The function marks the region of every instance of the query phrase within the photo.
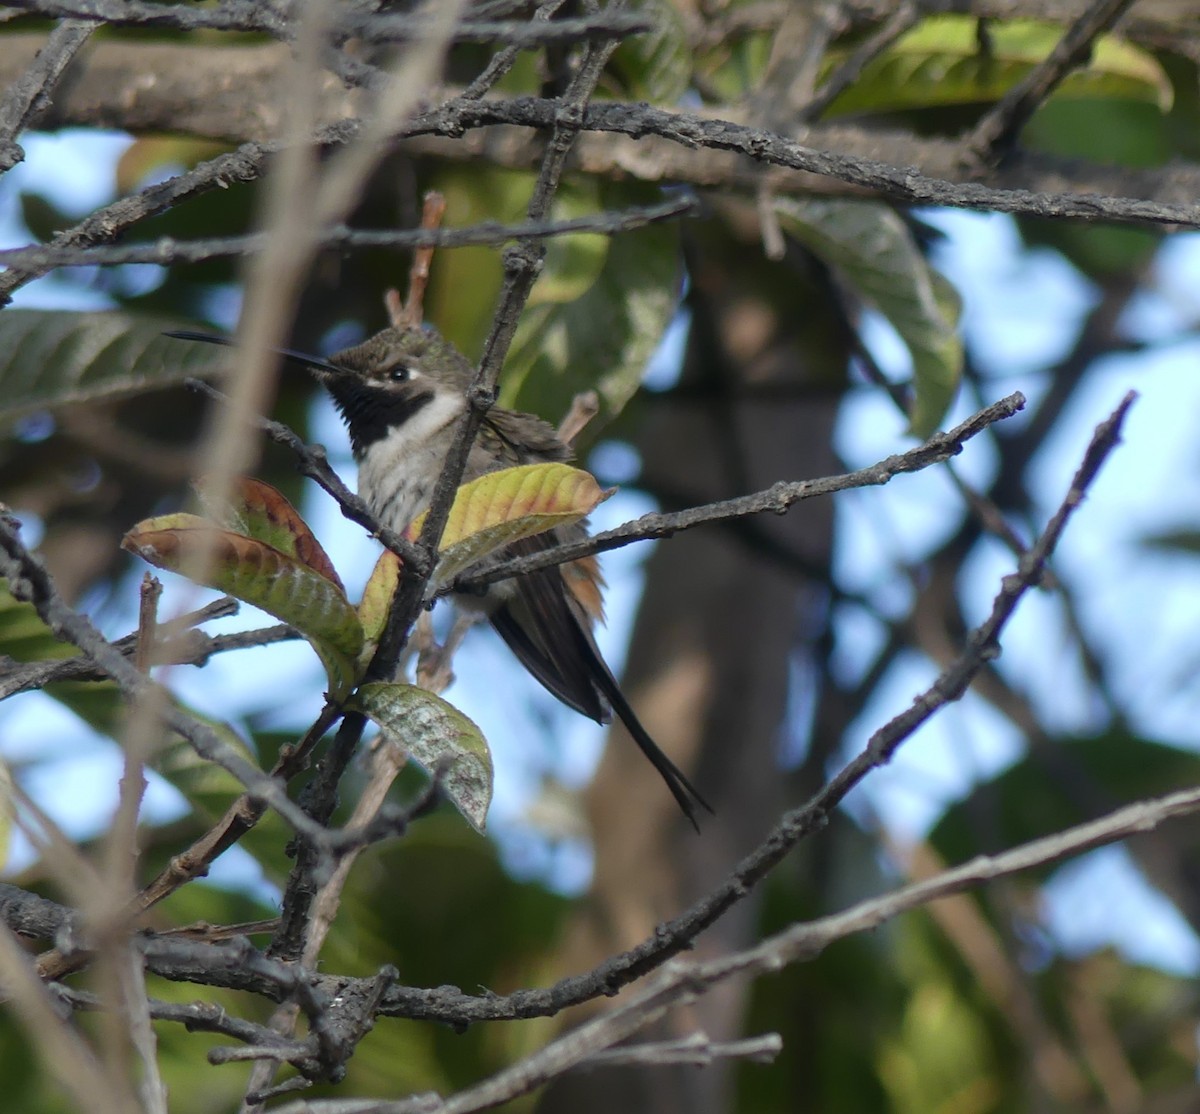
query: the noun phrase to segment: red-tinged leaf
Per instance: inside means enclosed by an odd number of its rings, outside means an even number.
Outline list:
[[[413,759],[430,772],[442,769],[440,784],[446,795],[469,823],[479,832],[483,832],[492,795],[493,769],[489,748],[478,727],[460,711],[433,693],[415,686],[397,683],[381,682],[363,685],[354,696],[352,704],[378,724],[393,742],[405,749]]]
[[[217,523],[232,531],[262,542],[287,555],[295,558],[344,589],[332,562],[305,521],[281,492],[263,481],[247,477],[236,477],[227,499],[218,499],[211,481],[205,477],[196,483],[196,490],[206,510]]]
[[[176,572],[254,605],[295,627],[311,643],[327,669],[333,696],[343,696],[357,681],[357,664],[363,643],[363,631],[356,612],[340,587],[302,562],[262,542],[218,528],[203,519],[189,515],[172,515],[144,521],[127,533],[121,545],[157,567]]]
[[[402,564],[399,558],[389,550],[383,550],[364,588],[362,599],[358,606],[358,616],[363,628],[366,648],[378,642],[387,620],[398,583]]]
[[[489,554],[517,540],[580,521],[611,493],[600,488],[591,473],[560,463],[542,463],[516,467],[490,473],[460,487],[442,537],[438,563],[430,583],[435,588],[445,584]],[[421,515],[409,530],[418,534],[425,518]]]

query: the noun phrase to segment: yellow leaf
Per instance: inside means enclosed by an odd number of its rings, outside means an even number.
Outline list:
[[[486,556],[515,541],[580,521],[612,492],[601,489],[589,472],[559,463],[539,463],[495,471],[461,486],[457,494],[441,540],[438,564],[430,581],[434,587],[442,586]],[[424,521],[423,514],[409,528],[410,537],[418,535]]]

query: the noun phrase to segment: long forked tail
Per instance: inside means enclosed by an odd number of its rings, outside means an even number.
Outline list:
[[[580,641],[584,644],[583,650],[592,660],[594,681],[639,748],[659,773],[686,817],[699,835],[700,828],[695,808],[697,804],[710,813],[714,811],[684,774],[660,748],[642,725],[626,699],[612,673],[584,631],[580,628]]]
[[[592,638],[588,614],[563,579],[561,572],[556,568],[535,571],[512,580],[516,593],[489,615],[492,625],[524,665],[558,700],[599,722],[608,723],[610,707],[625,725],[639,748],[659,773],[690,823],[699,832],[696,806],[713,811],[678,767],[662,752],[633,712]],[[557,532],[549,532],[512,544],[504,553],[518,555],[543,549],[559,540]]]
[[[535,572],[518,582],[524,593],[527,605],[539,602],[544,606],[520,608],[520,613],[510,605],[502,605],[489,616],[493,627],[532,675],[565,704],[602,723],[608,723],[610,706],[624,724],[639,748],[659,773],[690,823],[699,832],[695,805],[713,811],[681,771],[658,746],[638,720],[584,626],[584,620],[568,606],[565,595],[555,584],[553,592],[534,593],[536,578],[545,574]],[[549,641],[545,626],[557,618],[553,631],[560,652],[553,657],[541,648]]]

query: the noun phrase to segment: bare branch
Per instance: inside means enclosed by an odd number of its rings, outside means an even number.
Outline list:
[[[223,597],[198,610],[157,626],[155,634],[155,652],[149,664],[204,664],[212,654],[257,645],[263,645],[300,636],[290,628],[283,626],[219,636],[211,636],[191,628],[203,622],[236,614],[239,603],[230,597]],[[0,656],[0,701],[19,692],[43,687],[53,682],[67,680],[104,680],[108,676],[86,657],[78,657],[21,664]],[[137,644],[137,631],[112,643],[122,654],[131,655]]]
[[[1151,831],[1169,820],[1200,812],[1200,787],[1123,807],[1101,818],[1028,843],[998,855],[977,857],[964,865],[851,907],[843,912],[796,925],[741,953],[704,962],[673,962],[632,997],[627,1005],[589,1022],[484,1083],[450,1098],[440,1110],[466,1112],[482,1109],[502,1095],[512,1098],[556,1075],[569,1068],[584,1065],[676,1005],[692,999],[711,986],[734,975],[769,974],[788,964],[811,960],[837,939],[871,930],[905,912],[990,881],[1051,864],[1113,842]],[[151,969],[165,977],[268,993],[272,997],[284,997],[303,979],[326,1007],[335,996],[351,997],[378,982],[299,973],[238,947],[226,948],[190,943],[185,947],[150,934],[139,942]],[[11,923],[15,910],[24,909],[24,923],[42,907],[49,907],[51,922],[69,915],[55,904],[0,884],[0,914]],[[270,1045],[245,1023],[229,1023],[215,1030]],[[302,1107],[282,1107],[281,1112],[352,1110],[336,1100]],[[410,1109],[412,1100],[389,1104],[372,1100],[369,1109],[382,1114]],[[154,1006],[153,1016],[164,1016],[161,1006]],[[219,962],[206,961],[210,955],[221,957]]]
[[[60,266],[186,263],[248,254],[256,277],[248,286],[246,368],[210,453],[231,470],[264,432],[295,451],[304,471],[405,561],[399,593],[368,678],[394,675],[398,652],[427,600],[427,581],[446,514],[551,236],[570,232],[613,233],[694,212],[692,199],[561,222],[548,220],[551,202],[568,168],[651,181],[676,180],[763,196],[794,190],[1163,227],[1200,227],[1200,165],[1130,172],[1018,155],[1001,166],[961,167],[961,144],[852,127],[799,129],[769,113],[770,88],[744,106],[762,117],[739,117],[733,107],[687,113],[592,97],[618,38],[652,26],[645,14],[586,1],[558,20],[561,0],[543,2],[529,21],[486,18],[535,7],[477,0],[474,20],[457,20],[468,0],[422,4],[418,15],[377,12],[376,5],[227,1],[211,6],[108,0],[28,0],[24,12],[80,17],[54,31],[38,64],[0,107],[0,161],[17,155],[16,130],[46,106],[44,121],[126,122],[131,128],[262,139],[98,211],[49,243],[0,253],[0,303],[23,284]],[[382,804],[399,757],[386,758],[344,829],[330,824],[365,718],[328,701],[313,726],[264,773],[145,676],[159,660],[202,661],[211,653],[295,635],[284,627],[213,639],[195,630],[167,631],[146,606],[136,641],[111,643],[65,602],[11,520],[0,521],[0,573],[58,637],[81,648],[74,660],[0,669],[0,696],[63,677],[112,678],[137,712],[103,872],[50,824],[45,860],[56,878],[74,854],[84,882],[62,879],[72,910],[0,886],[0,921],[53,943],[32,965],[13,934],[0,928],[3,979],[34,1035],[47,1041],[66,1086],[78,1089],[100,1073],[116,1111],[164,1110],[151,1020],[166,1020],[223,1034],[241,1047],[214,1050],[212,1062],[256,1061],[247,1106],[338,1076],[364,1034],[381,1014],[452,1023],[555,1015],[570,1006],[629,988],[617,1007],[456,1096],[307,1102],[305,1111],[470,1112],[513,1100],[573,1068],[772,1058],[778,1036],[725,1044],[704,1037],[619,1046],[727,978],[768,973],[928,901],[1200,811],[1200,789],[1148,802],[788,930],[735,954],[690,963],[674,960],[832,816],[846,797],[999,655],[1001,633],[1030,587],[1054,585],[1044,565],[1119,435],[1132,395],[1098,431],[1060,508],[1028,550],[985,499],[977,508],[1020,549],[1017,570],[1002,581],[989,615],[914,705],[872,734],[861,752],[804,804],[787,813],[717,887],[636,947],[555,985],[502,996],[397,986],[394,969],[363,980],[314,970],[347,873],[359,849],[399,833],[437,797],[440,774],[408,810]],[[255,419],[270,369],[265,353],[279,338],[301,277],[320,248],[416,247],[420,250],[510,241],[501,295],[455,447],[447,459],[418,545],[384,531],[323,458],[284,427]],[[450,230],[356,231],[342,225],[380,159],[399,150],[539,168],[525,222]],[[297,834],[281,913],[266,951],[222,924],[171,934],[142,930],[145,910],[198,876],[256,824],[274,806]],[[588,540],[461,579],[470,589],[638,540],[753,515],[948,462],[969,439],[1023,407],[1016,394],[916,448],[850,474],[782,483],[740,498],[641,519]],[[161,724],[182,735],[199,755],[231,772],[246,788],[224,816],[138,892],[136,825],[144,766]],[[830,0],[789,94],[815,117],[922,13],[957,8],[952,0]],[[977,0],[972,14],[1025,4],[1072,11],[1061,47],[973,133],[978,153],[994,157],[1102,30],[1120,20],[1132,1],[1075,0]],[[273,159],[271,234],[130,244],[145,220],[232,181],[256,181]],[[255,993],[281,1005],[280,1020],[306,1015],[306,1040],[228,1017],[206,1002],[177,1007],[148,999],[144,974]],[[54,86],[95,22],[262,32],[281,41],[239,50],[109,40],[72,65],[70,83]],[[522,50],[549,44],[584,44],[567,65],[546,59],[563,97],[500,97],[491,92]],[[453,42],[504,43],[500,51],[463,51],[483,72],[459,95],[436,86],[444,50]],[[815,95],[807,97],[827,43],[872,21],[879,25]],[[100,1057],[61,1023],[71,1009],[102,1010]],[[99,997],[37,985],[92,964],[101,980]],[[295,803],[285,788],[341,718],[341,725]],[[0,84],[13,56],[29,61],[27,35],[0,40]],[[791,11],[768,1],[717,14],[731,26],[751,27],[758,8]],[[20,786],[13,791],[21,823],[35,830],[41,817]],[[178,75],[135,89],[130,73],[160,73],[173,58]],[[218,56],[230,65],[222,91],[203,97]],[[258,94],[287,67],[292,77],[283,97]],[[98,77],[116,57],[141,60],[106,82]],[[276,1086],[271,1073],[286,1061],[298,1076]],[[362,49],[360,44],[414,42],[415,49]],[[111,1091],[111,1076],[131,1081],[128,1095]],[[415,292],[403,320],[420,321]]]
[[[268,5],[240,0],[227,0],[218,8],[198,9],[182,5],[165,5],[134,0],[26,0],[23,6],[29,14],[116,26],[171,28],[186,31],[262,32],[286,40],[294,35],[293,21]],[[503,43],[525,49],[548,44],[573,43],[626,37],[653,29],[654,23],[643,14],[612,11],[552,22],[465,20],[457,22],[450,40],[455,43]],[[340,37],[353,36],[369,42],[412,42],[428,39],[434,24],[427,14],[361,14],[352,10],[339,14],[331,29]]]
[[[23,150],[15,141],[18,134],[35,122],[48,105],[51,92],[75,56],[91,35],[93,28],[89,23],[66,21],[56,27],[33,63],[18,80],[8,87],[0,104],[0,175],[25,157]]]
[[[470,408],[445,461],[416,547],[429,555],[435,552],[483,414],[491,403],[499,372],[545,249],[541,242],[522,240],[519,247],[505,252],[506,277],[481,363],[468,393]],[[564,167],[567,152],[578,130],[577,119],[616,44],[589,47],[561,107],[561,122],[549,144],[527,213],[530,221],[544,221]],[[363,679],[368,681],[392,678],[399,654],[421,608],[432,559],[404,564],[387,624]],[[292,959],[301,952],[311,901],[316,856],[302,846],[290,876],[283,900],[283,923],[273,945],[273,954]],[[323,819],[331,814],[336,798],[336,788],[366,723],[360,714],[347,715],[331,750],[307,788],[303,802],[309,814]],[[385,136],[381,125],[376,134],[381,144]],[[400,121],[385,113],[393,126]]]
[[[940,707],[961,696],[973,677],[997,654],[999,634],[1027,589],[1039,579],[1043,565],[1052,553],[1069,516],[1076,509],[1104,459],[1117,443],[1122,422],[1134,398],[1131,394],[1097,430],[1067,495],[1040,538],[1021,560],[1018,572],[1007,577],[987,619],[968,636],[964,650],[907,709],[873,734],[862,752],[805,804],[787,813],[754,851],[741,860],[722,885],[674,919],[659,926],[653,937],[584,974],[570,977],[545,990],[522,991],[503,999],[445,995],[439,991],[396,991],[389,1004],[399,1015],[465,1022],[485,1019],[551,1015],[565,1008],[601,995],[611,995],[690,945],[696,936],[742,899],[805,837],[825,828],[832,811],[871,770],[889,761],[897,748]],[[1121,829],[1114,839],[1129,833]]]
[[[1045,217],[1111,221],[1116,223],[1153,226],[1172,224],[1190,228],[1200,227],[1200,205],[1153,202],[1134,198],[1072,193],[1036,193],[1026,189],[1001,189],[973,183],[957,183],[930,177],[909,166],[890,165],[874,159],[812,148],[772,132],[689,113],[674,112],[650,106],[606,102],[589,105],[579,126],[585,130],[619,133],[640,138],[649,133],[686,147],[737,152],[759,163],[824,176],[902,202],[989,210]],[[448,130],[506,124],[547,129],[553,124],[555,103],[536,98],[517,97],[507,101],[453,102],[411,121],[407,135],[440,134]]]
[[[424,319],[424,297],[427,286],[434,249],[433,245],[419,247],[413,253],[409,276],[409,286],[404,303],[392,316],[392,325],[414,328],[420,326]],[[421,224],[422,230],[437,231],[440,227],[446,207],[444,195],[430,190],[424,197]]]
[[[993,856],[982,856],[930,879],[861,903],[844,912],[794,926],[742,952],[704,962],[676,960],[655,975],[622,1006],[589,1021],[489,1079],[446,1100],[440,1108],[450,1114],[469,1114],[517,1097],[584,1063],[663,1016],[668,1010],[694,1000],[711,987],[733,976],[771,974],[790,964],[812,960],[834,941],[876,928],[906,911],[983,883],[1044,866],[1121,839],[1154,829],[1169,819],[1200,812],[1200,789],[1192,789],[1129,806],[1100,819]],[[279,1114],[314,1114],[354,1110],[354,1106],[318,1103],[279,1107]],[[377,1114],[400,1114],[414,1109],[411,1099],[393,1103],[377,1102],[358,1108]]]
[[[493,87],[511,68],[520,54],[520,48],[514,44],[509,44],[498,51],[485,68],[470,84],[464,91],[463,96],[470,98],[480,98]],[[533,16],[533,22],[548,23],[562,6],[565,0],[549,0],[539,6]]]
[[[247,144],[237,150],[204,162],[188,172],[162,183],[156,183],[137,193],[97,210],[72,228],[55,234],[50,246],[56,250],[111,242],[141,221],[164,212],[185,200],[234,181],[250,181],[260,176],[266,157],[276,149],[271,145]],[[0,305],[8,303],[14,290],[48,272],[55,264],[37,266],[11,267],[0,274]]]
[[[23,6],[29,14],[55,18],[66,18],[99,22],[113,26],[135,26],[173,28],[184,30],[258,31],[286,38],[290,33],[289,20],[271,6],[252,3],[247,0],[228,0],[216,9],[199,10],[181,5],[163,5],[136,0],[36,0],[29,0]]]
[[[41,984],[33,970],[30,958],[20,945],[9,928],[0,928],[0,975],[5,991],[42,1051],[44,1065],[68,1094],[72,1094],[79,1109],[93,1109],[104,1114],[134,1114],[136,1106],[131,1095],[119,1093],[79,1033],[63,1022],[49,989]]]
[[[781,514],[797,502],[846,490],[886,484],[896,476],[917,471],[947,461],[960,452],[965,442],[995,423],[1022,410],[1026,401],[1020,393],[1015,393],[977,412],[950,432],[937,434],[921,446],[851,473],[818,479],[776,483],[762,492],[670,513],[648,514],[632,522],[577,542],[549,548],[537,554],[503,562],[480,573],[461,576],[446,590],[476,591],[487,584],[626,545],[633,541],[667,537],[684,530],[767,512]]]

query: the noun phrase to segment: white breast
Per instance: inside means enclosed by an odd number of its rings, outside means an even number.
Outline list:
[[[466,411],[465,399],[450,393],[438,391],[432,400],[401,426],[391,429],[388,436],[368,446],[359,463],[358,492],[382,524],[400,533],[428,504],[452,439],[450,425]]]

